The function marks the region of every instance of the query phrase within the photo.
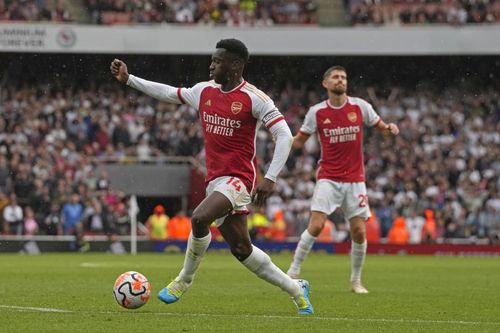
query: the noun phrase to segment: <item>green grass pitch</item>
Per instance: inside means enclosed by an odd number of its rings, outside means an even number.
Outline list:
[[[278,288],[268,285],[249,272],[229,254],[209,252],[202,263],[194,284],[178,303],[166,306],[156,298],[157,292],[175,277],[181,267],[183,256],[179,254],[143,254],[136,256],[118,256],[102,254],[46,254],[39,256],[0,255],[0,332],[239,332],[491,332],[500,332],[500,260],[496,258],[460,257],[377,256],[368,256],[363,274],[365,286],[371,291],[369,295],[354,295],[349,290],[350,259],[346,256],[334,256],[323,254],[311,254],[303,266],[303,276],[311,282],[312,301],[316,313],[309,317],[299,317],[290,298]],[[144,274],[151,281],[153,296],[147,305],[137,310],[125,310],[117,305],[112,294],[112,286],[117,275],[129,270],[135,270]],[[287,269],[291,254],[271,255],[275,263],[283,269]]]

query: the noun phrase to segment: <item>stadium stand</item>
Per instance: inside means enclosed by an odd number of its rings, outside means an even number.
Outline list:
[[[202,131],[195,111],[189,107],[161,103],[98,76],[71,86],[72,71],[57,71],[59,78],[32,80],[19,76],[20,84],[2,87],[0,98],[0,203],[2,208],[9,204],[9,195],[15,192],[19,206],[25,211],[33,210],[39,234],[61,232],[55,212],[60,210],[75,192],[80,195],[83,214],[80,232],[125,234],[129,233],[126,196],[112,189],[106,174],[97,174],[96,167],[104,159],[126,163],[131,156],[144,162],[168,155],[203,157]],[[500,231],[500,166],[498,160],[500,153],[500,100],[498,85],[493,83],[483,85],[481,91],[471,91],[462,83],[467,75],[457,74],[455,84],[447,85],[430,80],[418,81],[417,89],[411,87],[416,77],[408,78],[406,86],[396,86],[375,78],[363,85],[361,80],[352,79],[353,95],[365,97],[386,120],[400,123],[401,135],[395,139],[383,139],[380,134],[367,131],[365,150],[369,197],[381,237],[386,237],[395,220],[406,220],[408,228],[420,228],[421,242],[432,242],[439,238],[498,238]],[[307,224],[319,146],[310,139],[303,152],[293,152],[273,194],[264,210],[270,223],[278,211],[282,211],[288,237],[300,234]],[[322,89],[312,77],[313,69],[308,76],[298,70],[302,64],[297,60],[297,70],[273,83],[265,83],[261,70],[268,74],[280,72],[284,61],[277,57],[269,68],[256,65],[249,69],[249,81],[261,80],[269,95],[273,97],[294,132],[299,128],[307,108],[324,98]],[[273,147],[269,133],[263,130],[258,135],[258,156],[262,172],[270,159]],[[339,241],[348,235],[342,215],[337,213],[331,216]],[[145,67],[153,68],[163,61],[157,58],[144,60]],[[317,59],[317,68],[327,68],[329,59]],[[368,71],[373,76],[381,66],[375,64]],[[96,59],[91,57],[83,62],[90,66]],[[45,61],[52,64],[59,61],[48,56]],[[423,218],[425,223],[414,223],[416,217]],[[187,62],[196,62],[200,58],[193,58]],[[77,82],[86,75],[80,73]],[[487,68],[492,62],[485,62]]]
[[[187,106],[175,106],[162,103],[110,82],[105,56],[32,57],[4,55],[0,60],[2,74],[0,104],[0,231],[4,233],[45,234],[63,234],[61,210],[70,200],[71,194],[78,193],[83,211],[81,227],[71,232],[98,234],[129,234],[128,197],[112,187],[106,173],[98,173],[97,168],[103,161],[121,163],[153,163],[166,156],[194,156],[203,162],[204,155],[202,132],[197,113]],[[365,144],[367,183],[374,218],[369,221],[375,231],[374,239],[386,238],[395,221],[404,221],[412,243],[458,238],[470,239],[485,238],[498,243],[500,234],[500,164],[500,101],[498,84],[490,68],[478,70],[481,60],[468,67],[469,59],[462,59],[452,66],[430,60],[415,67],[406,63],[391,72],[386,63],[371,62],[374,58],[346,65],[357,79],[351,90],[353,95],[366,98],[384,118],[401,124],[401,136],[387,141],[379,134],[368,131]],[[89,23],[102,25],[170,23],[186,25],[258,27],[293,25],[298,28],[317,25],[321,4],[333,2],[308,0],[221,0],[205,1],[183,0],[0,0],[0,21],[16,22]],[[404,0],[352,0],[343,2],[353,25],[408,26],[438,24],[456,25],[499,22],[500,2],[491,0],[408,1]],[[306,58],[281,57],[263,60],[257,56],[250,65],[249,81],[255,83],[274,99],[295,134],[308,108],[325,97],[317,78],[332,62],[324,57]],[[276,192],[268,201],[264,211],[270,225],[278,225],[275,216],[280,215],[286,224],[285,236],[298,236],[307,225],[311,197],[315,182],[315,166],[320,157],[317,143],[310,139],[302,152],[293,152],[279,181]],[[208,67],[207,60],[194,57],[165,56],[162,60],[145,57],[134,61],[152,80],[165,81],[158,73],[169,73],[169,83],[187,84],[204,79],[203,70]],[[271,159],[273,146],[269,133],[262,131],[258,133],[258,156],[261,174]],[[334,241],[342,241],[348,238],[348,229],[340,212],[331,215]],[[18,219],[2,214],[12,201],[23,211],[22,228],[17,228]],[[432,76],[416,76],[416,69],[430,67]],[[485,67],[498,68],[498,63],[490,58]],[[82,71],[82,67],[94,73],[92,80]],[[406,76],[395,78],[395,71],[405,71]],[[475,79],[476,86],[463,83]],[[9,228],[9,220],[17,227]],[[36,68],[46,69],[43,75]]]
[[[351,24],[355,26],[362,25],[382,26],[385,25],[416,25],[439,24],[459,25],[468,24],[490,24],[500,22],[500,2],[493,0],[448,0],[444,1],[428,0],[349,0]]]
[[[315,1],[308,0],[286,1],[227,0],[209,1],[180,0],[172,1],[161,0],[125,1],[107,1],[85,0],[85,5],[89,9],[92,23],[108,25],[113,24],[144,23],[167,23],[215,25],[247,27],[256,26],[271,26],[277,24],[317,24]]]
[[[21,22],[32,21],[43,21],[57,23],[69,22],[73,21],[73,17],[69,8],[68,3],[64,0],[0,0],[0,21],[16,21]]]

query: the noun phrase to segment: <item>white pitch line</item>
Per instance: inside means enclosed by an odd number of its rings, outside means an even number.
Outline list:
[[[500,326],[500,322],[461,321],[451,320],[450,321],[442,320],[401,319],[371,318],[356,318],[338,317],[300,316],[259,315],[243,314],[221,314],[199,313],[181,313],[159,312],[139,312],[117,311],[76,311],[60,309],[35,307],[27,307],[7,305],[0,305],[0,308],[6,308],[21,312],[30,311],[44,312],[61,313],[80,313],[95,314],[118,315],[126,314],[141,315],[195,317],[219,317],[262,319],[308,320],[327,321],[350,321],[357,322],[361,321],[366,322],[370,322],[412,324],[432,324],[455,325],[489,325]]]
[[[0,305],[0,308],[4,308],[11,309],[19,311],[28,311],[43,312],[62,313],[71,313],[74,311],[59,309],[52,308],[34,307],[15,306],[11,305]]]
[[[455,321],[433,320],[407,319],[395,319],[373,318],[358,318],[336,317],[301,316],[289,316],[267,315],[259,315],[241,314],[237,315],[231,314],[218,314],[196,313],[175,313],[153,312],[139,312],[136,314],[167,316],[180,316],[203,317],[229,317],[233,318],[235,317],[257,319],[284,319],[288,320],[290,319],[301,320],[306,319],[311,320],[334,321],[355,321],[395,323],[409,323],[432,324],[447,324],[470,325],[500,325],[500,322],[488,322],[466,321]],[[118,312],[104,311],[103,314],[114,314],[129,313],[127,312]]]

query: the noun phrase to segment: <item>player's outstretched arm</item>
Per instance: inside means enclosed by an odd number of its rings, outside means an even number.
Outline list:
[[[284,120],[282,120],[272,126],[270,130],[276,143],[271,163],[263,181],[258,186],[252,197],[253,202],[256,206],[260,206],[264,204],[266,200],[273,192],[277,176],[284,166],[289,155],[291,149],[293,138],[290,129]]]
[[[110,69],[112,74],[117,80],[130,86],[156,99],[170,103],[179,104],[183,103],[178,96],[178,88],[174,87],[168,85],[146,80],[129,74],[126,64],[122,61],[118,59],[114,59],[111,64]]]
[[[389,133],[395,136],[399,134],[399,129],[397,125],[393,123],[388,123],[388,124],[381,120],[377,125],[376,128],[382,133]]]

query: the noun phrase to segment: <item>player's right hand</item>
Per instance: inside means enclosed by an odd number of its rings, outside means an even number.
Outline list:
[[[111,64],[110,67],[111,72],[114,77],[119,81],[125,83],[128,81],[129,75],[128,70],[126,64],[122,61],[118,59],[114,59]]]
[[[263,178],[265,179],[258,185],[256,190],[255,191],[252,196],[252,201],[255,206],[260,207],[265,203],[267,199],[272,193],[274,189],[275,183],[267,178]]]

